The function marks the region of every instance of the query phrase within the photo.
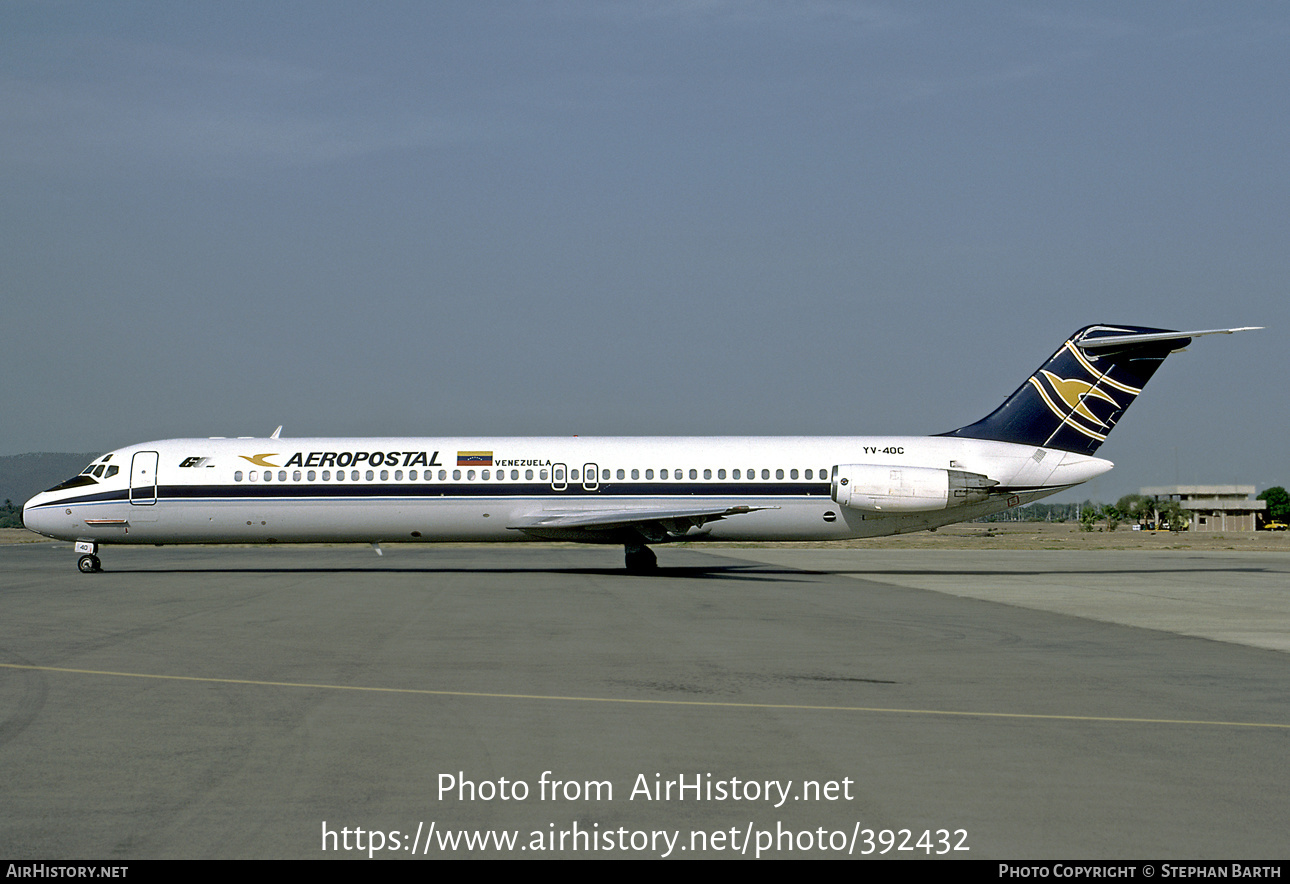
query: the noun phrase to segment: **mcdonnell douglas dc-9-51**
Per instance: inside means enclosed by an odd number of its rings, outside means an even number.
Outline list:
[[[826,541],[902,534],[969,520],[1034,501],[1102,475],[1114,465],[1093,455],[1166,357],[1199,336],[1248,330],[1222,329],[1184,332],[1128,326],[1091,325],[1076,332],[995,411],[973,424],[930,437],[613,437],[281,438],[208,438],[176,439],[127,446],[101,456],[78,475],[34,497],[23,507],[24,524],[42,535],[75,542],[81,572],[100,571],[99,546],[112,544],[368,542],[379,554],[381,542],[551,540],[623,545],[629,571],[651,571],[657,564],[649,545],[678,541]]]

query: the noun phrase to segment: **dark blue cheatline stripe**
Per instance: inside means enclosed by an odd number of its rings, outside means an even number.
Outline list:
[[[410,484],[340,483],[305,483],[162,486],[159,490],[160,500],[243,499],[299,499],[318,498],[341,499],[418,499],[504,497],[593,500],[602,497],[646,496],[655,497],[777,497],[830,496],[830,485],[826,483],[688,483],[681,481],[664,483],[601,483],[595,491],[587,491],[580,485],[571,485],[560,491],[553,490],[549,483],[432,483]]]
[[[97,503],[123,502],[127,500],[129,490],[125,488],[111,491],[104,491],[91,494],[85,494],[40,504],[37,508],[42,509],[46,508]]]
[[[549,501],[568,500],[590,501],[600,498],[646,497],[661,498],[710,497],[830,497],[829,483],[690,483],[679,481],[642,483],[601,483],[595,491],[587,491],[580,485],[571,485],[560,491],[553,490],[548,483],[423,483],[419,484],[331,483],[242,483],[222,485],[163,485],[158,488],[158,503],[186,501],[235,500],[337,500],[391,499],[421,500],[489,498],[538,498]],[[127,501],[127,489],[77,496],[41,505],[56,507]]]

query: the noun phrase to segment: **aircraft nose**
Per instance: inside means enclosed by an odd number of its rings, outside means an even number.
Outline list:
[[[52,536],[50,532],[53,528],[53,520],[50,509],[41,505],[48,496],[44,491],[35,495],[24,504],[22,515],[22,520],[25,527],[37,533],[47,536]]]

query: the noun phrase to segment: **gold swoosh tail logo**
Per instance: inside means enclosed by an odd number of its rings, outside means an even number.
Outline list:
[[[1046,370],[1040,370],[1051,385],[1054,391],[1073,412],[1102,427],[1109,426],[1100,419],[1085,405],[1084,400],[1089,397],[1101,399],[1109,403],[1115,408],[1119,408],[1118,404],[1109,394],[1090,383],[1076,379],[1064,379]]]

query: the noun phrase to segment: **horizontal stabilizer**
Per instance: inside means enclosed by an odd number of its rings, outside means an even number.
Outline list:
[[[1180,349],[1186,346],[1192,338],[1216,334],[1229,334],[1250,330],[1257,330],[1264,327],[1247,327],[1180,332],[1168,331],[1144,334],[1121,333],[1116,329],[1101,327],[1093,327],[1073,343],[1085,352],[1097,353],[1142,345],[1178,341]]]
[[[996,410],[977,422],[942,435],[1013,443],[1093,455],[1168,355],[1186,347],[1194,337],[1243,331],[1258,327],[1185,331],[1129,326],[1093,325],[1078,330]]]

